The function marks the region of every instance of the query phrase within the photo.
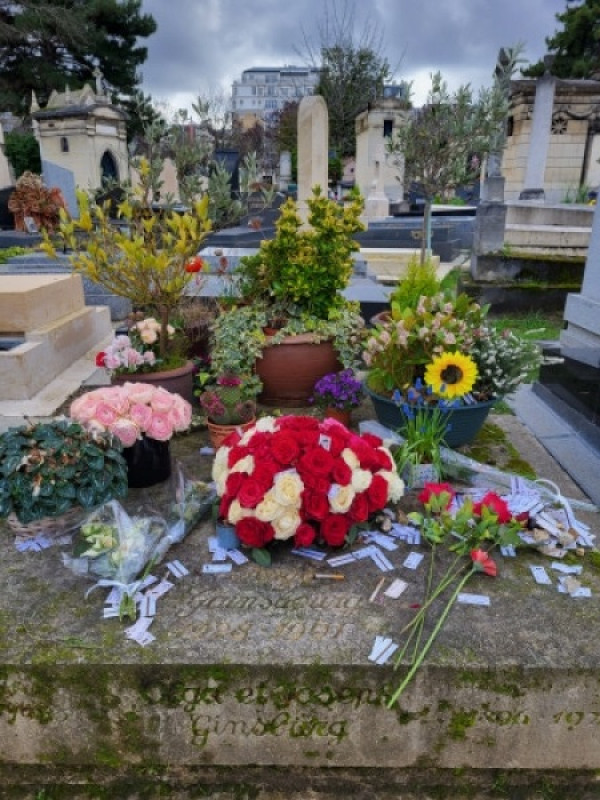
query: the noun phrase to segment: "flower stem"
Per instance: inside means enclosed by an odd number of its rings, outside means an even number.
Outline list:
[[[471,575],[473,575],[476,570],[472,568],[459,582],[436,624],[430,636],[398,688],[394,693],[386,706],[390,709],[395,703],[413,678],[431,647],[435,639],[446,619],[456,599]]]

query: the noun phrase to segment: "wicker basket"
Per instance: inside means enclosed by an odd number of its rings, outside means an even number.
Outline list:
[[[23,538],[34,538],[41,535],[51,538],[58,538],[72,532],[80,526],[88,512],[80,506],[75,506],[59,516],[47,517],[27,523],[22,523],[13,511],[7,516],[7,523],[12,532],[17,536]]]

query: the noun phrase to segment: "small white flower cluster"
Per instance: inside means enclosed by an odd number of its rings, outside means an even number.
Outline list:
[[[477,365],[478,371],[477,390],[497,397],[502,397],[516,390],[521,383],[525,382],[541,362],[541,350],[535,342],[524,339],[509,330],[498,331],[490,326],[483,329],[473,348],[472,355]]]

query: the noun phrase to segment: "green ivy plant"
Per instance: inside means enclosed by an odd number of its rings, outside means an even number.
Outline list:
[[[25,524],[49,516],[59,516],[77,505],[90,509],[111,499],[125,496],[127,492],[127,464],[121,452],[122,448],[120,442],[108,434],[87,431],[79,424],[67,418],[60,418],[47,423],[33,423],[10,429],[0,436],[0,517],[14,512],[21,523]]]

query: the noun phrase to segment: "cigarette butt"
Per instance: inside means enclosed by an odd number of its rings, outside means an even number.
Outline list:
[[[315,573],[313,577],[316,579],[341,580],[345,580],[345,575],[338,573]]]
[[[379,581],[375,589],[371,595],[369,599],[369,602],[373,602],[376,598],[378,594],[385,582],[385,577]]]

